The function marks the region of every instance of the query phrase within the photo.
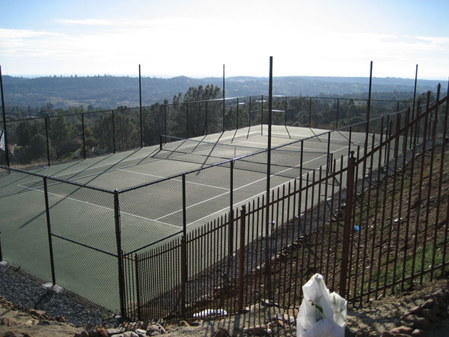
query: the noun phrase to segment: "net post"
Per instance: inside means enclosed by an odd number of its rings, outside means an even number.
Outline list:
[[[160,145],[159,148],[161,152],[163,147],[162,141],[163,143],[162,137],[163,139],[162,135],[159,135],[159,143]]]
[[[52,281],[53,287],[56,283],[55,271],[54,258],[53,251],[52,238],[52,234],[50,217],[50,213],[48,195],[47,181],[47,177],[43,177],[44,192],[45,202],[46,215],[47,229],[49,248],[50,258]]]

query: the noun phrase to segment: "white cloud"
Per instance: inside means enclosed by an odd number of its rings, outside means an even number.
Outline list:
[[[268,76],[268,56],[274,56],[274,76],[300,75],[369,76],[369,62],[373,59],[375,66],[375,76],[413,77],[415,64],[428,69],[427,76],[445,78],[449,73],[449,37],[408,36],[377,34],[326,32],[309,30],[305,31],[293,26],[286,30],[278,30],[274,27],[252,26],[247,23],[235,24],[219,18],[162,17],[153,19],[132,21],[128,20],[114,21],[97,19],[81,20],[59,20],[60,23],[84,25],[86,29],[66,31],[64,34],[44,31],[0,29],[0,56],[7,56],[5,67],[11,66],[12,72],[19,74],[31,73],[25,68],[34,63],[43,72],[53,74],[97,74],[101,73],[124,74],[134,74],[138,64],[142,64],[147,76],[220,76],[222,64],[226,64],[228,76],[243,75]],[[93,30],[87,28],[95,25]]]
[[[115,23],[111,21],[110,20],[98,19],[90,19],[78,20],[62,19],[58,19],[54,22],[65,24],[81,25],[90,26],[111,26]]]

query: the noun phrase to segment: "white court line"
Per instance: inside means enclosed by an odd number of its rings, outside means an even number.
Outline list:
[[[229,207],[227,207],[207,215],[188,224],[187,226],[189,226],[194,225],[194,224],[212,216],[215,214],[223,213],[225,211],[229,209]],[[266,193],[266,191],[263,191],[239,202],[236,204],[242,204],[253,199]],[[303,163],[303,165],[309,163],[313,161],[321,158],[327,156],[327,154],[326,154]],[[278,185],[271,188],[270,190],[274,190],[284,185],[286,183],[282,183]],[[281,173],[296,168],[300,166],[300,164],[298,164],[298,165],[280,172]],[[335,152],[342,151],[347,148],[349,146],[345,146],[335,151]],[[262,181],[266,179],[266,177],[265,177],[254,182],[254,183]],[[278,174],[273,174],[269,177],[273,177],[277,175]],[[253,183],[248,184],[241,187],[245,187],[250,185]],[[304,173],[303,177],[307,175],[309,173]],[[328,167],[325,164],[323,168],[324,168]],[[239,188],[235,189],[238,190]],[[160,219],[164,217],[159,218]],[[346,157],[348,156],[343,156]]]
[[[229,191],[229,188],[226,188],[218,186],[205,184],[200,183],[192,182],[186,180],[186,184],[196,185],[200,186],[213,188],[220,189],[224,190]],[[166,178],[168,177],[154,175],[145,173],[137,172],[129,170],[125,170],[119,169],[119,170],[124,172],[137,174],[140,175],[149,176],[159,178]],[[172,181],[182,182],[182,179],[169,179]]]
[[[114,211],[114,209],[109,207],[104,206],[73,198],[51,192],[48,192],[49,195],[52,195],[60,198],[69,200],[84,204],[91,206],[95,206],[99,208],[111,211]],[[182,227],[160,221],[157,220],[144,217],[132,213],[121,211],[119,212],[122,214],[129,215],[129,216],[148,221],[153,221],[163,225],[165,225],[177,228],[177,229],[181,229]],[[31,187],[25,186],[18,184],[19,187],[42,193],[44,193],[44,191],[40,189]]]
[[[201,204],[205,203],[229,193],[223,193],[218,195],[189,206],[185,208],[188,209],[197,206]],[[234,189],[234,191],[239,190],[260,182],[266,180],[266,177],[264,177]],[[187,226],[194,224],[199,221],[212,215],[221,212],[229,208],[225,208],[210,214],[206,216],[188,224]],[[278,175],[293,169],[298,168],[301,164],[299,164],[293,167],[285,169],[275,174],[270,175],[270,177],[274,177]],[[172,212],[161,217],[157,218],[157,220],[161,219],[183,211],[183,209],[179,209],[179,210]],[[327,156],[327,154],[315,158],[303,163],[302,164],[307,164],[312,161],[320,159]],[[244,200],[254,199],[254,198],[265,193],[266,192],[262,192],[252,196]],[[276,186],[271,189],[274,189],[285,184],[286,183],[283,183]],[[339,149],[343,150],[344,148]],[[327,165],[323,166],[326,167]]]

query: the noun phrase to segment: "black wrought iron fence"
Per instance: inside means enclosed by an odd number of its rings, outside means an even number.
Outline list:
[[[381,134],[366,134],[365,143],[351,147],[351,156],[333,158],[332,169],[321,167],[317,170],[306,171],[301,164],[296,179],[272,189],[269,201],[264,194],[235,208],[235,204],[231,204],[227,213],[188,233],[184,231],[178,238],[153,248],[127,255],[124,262],[129,273],[133,275],[126,289],[127,315],[136,319],[180,317],[193,318],[206,309],[220,316],[241,313],[245,307],[264,299],[288,309],[300,305],[302,285],[315,273],[323,274],[328,286],[351,302],[363,301],[388,293],[413,288],[416,283],[446,275],[448,270],[449,192],[442,184],[447,182],[449,157],[448,140],[448,107],[447,96],[431,106],[429,94],[427,104],[412,116],[410,108],[407,113],[383,118],[379,121]],[[155,271],[163,265],[162,272]]]

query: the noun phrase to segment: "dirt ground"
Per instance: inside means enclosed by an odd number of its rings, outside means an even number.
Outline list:
[[[388,331],[400,325],[400,316],[425,301],[431,294],[441,290],[448,290],[448,280],[437,280],[417,288],[413,291],[391,296],[356,307],[348,305],[347,325],[356,336],[380,336],[383,332]],[[0,331],[0,336],[7,336],[7,332],[12,332],[16,336],[46,337],[51,336],[62,336],[73,337],[77,333],[94,328],[89,326],[78,327],[47,317],[43,311],[21,311],[16,309],[13,304],[3,299],[0,304]],[[246,329],[252,327],[266,325],[270,318],[288,313],[273,307],[269,308],[257,305],[252,307],[250,312],[244,315],[228,317],[220,320],[202,320],[189,324],[185,322],[166,323],[164,326],[167,336],[178,337],[182,336],[201,337],[211,336],[220,328],[225,328],[232,336],[245,336],[250,334]],[[449,317],[441,321],[433,323],[431,329],[427,331],[428,335],[434,337],[449,336]],[[294,322],[286,322],[283,327],[276,327],[272,329],[273,335],[286,336],[296,336],[296,328]],[[287,312],[292,316],[295,312]]]

